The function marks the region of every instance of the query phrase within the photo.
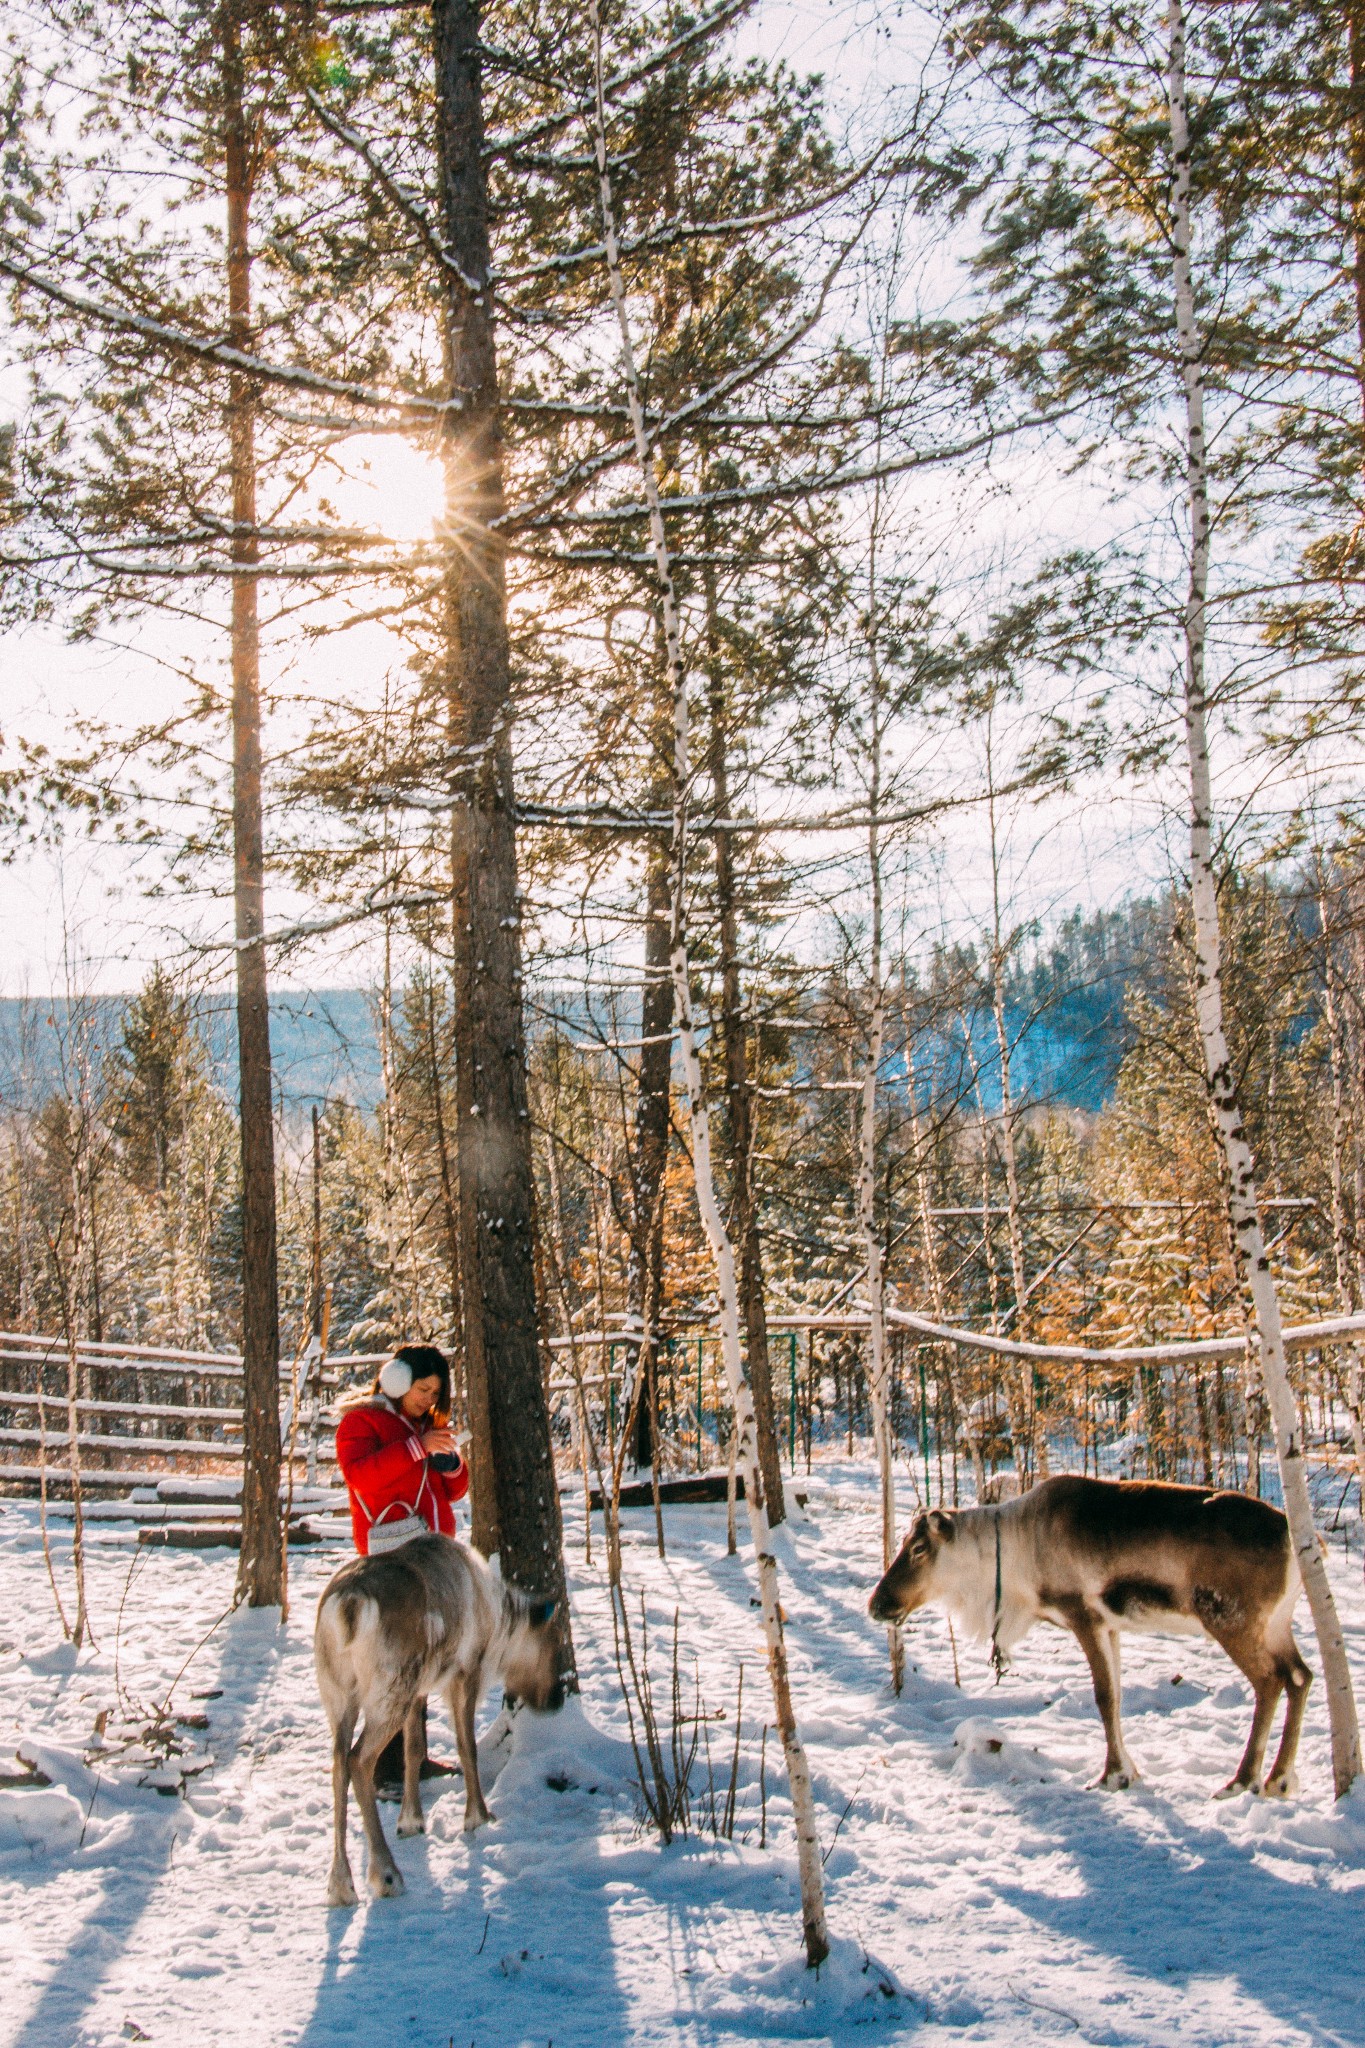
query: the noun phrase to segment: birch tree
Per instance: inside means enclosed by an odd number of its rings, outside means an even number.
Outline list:
[[[1316,895],[1322,948],[1322,1010],[1326,1029],[1331,1098],[1329,1179],[1333,1266],[1339,1307],[1348,1314],[1359,1307],[1359,1272],[1353,1259],[1346,1201],[1346,1172],[1348,1123],[1346,1069],[1347,1046],[1343,1019],[1339,944],[1325,864],[1320,853],[1315,858]],[[1353,1344],[1348,1351],[1347,1395],[1360,1496],[1365,1514],[1365,1413],[1362,1409],[1361,1349]]]
[[[648,507],[650,539],[658,585],[673,714],[673,832],[674,888],[670,962],[673,990],[673,1018],[682,1064],[682,1083],[699,1211],[716,1270],[722,1354],[733,1407],[778,1727],[786,1759],[796,1830],[807,1965],[816,1966],[828,1955],[821,1859],[809,1767],[797,1727],[791,1694],[777,1576],[764,1499],[753,1398],[743,1363],[734,1252],[723,1219],[712,1168],[709,1120],[696,1044],[686,920],[688,805],[693,776],[688,685],[672,568],[656,468],[657,453],[643,407],[616,231],[605,100],[602,26],[597,0],[591,0],[595,106],[592,134],[600,187],[605,264],[620,337],[620,364],[641,486]]]
[[[1321,1652],[1332,1726],[1334,1779],[1340,1795],[1360,1772],[1359,1733],[1343,1641],[1313,1520],[1300,1419],[1285,1362],[1280,1310],[1259,1210],[1256,1174],[1229,1049],[1222,972],[1210,720],[1219,693],[1210,673],[1212,514],[1208,401],[1214,391],[1231,414],[1255,418],[1258,371],[1275,352],[1283,315],[1264,268],[1276,198],[1275,171],[1256,147],[1255,79],[1262,73],[1262,11],[1198,10],[1209,79],[1192,122],[1188,86],[1189,12],[1181,0],[1161,8],[1002,9],[964,19],[966,46],[1024,124],[1025,136],[997,206],[984,260],[1010,335],[1011,371],[1027,380],[1066,378],[1098,421],[1121,424],[1145,455],[1145,472],[1177,493],[1186,523],[1178,651],[1179,719],[1189,804],[1189,886],[1196,966],[1195,1007],[1211,1110],[1226,1167],[1228,1212],[1253,1305],[1260,1371],[1272,1417],[1286,1513]],[[1230,442],[1219,484],[1225,522],[1251,513],[1243,436]],[[1175,734],[1157,716],[1145,744],[1146,761],[1168,757]],[[1179,463],[1170,465],[1158,446],[1162,421],[1178,434]]]
[[[1185,405],[1190,577],[1184,615],[1184,714],[1190,797],[1190,882],[1196,953],[1196,1007],[1212,1105],[1227,1164],[1230,1215],[1254,1304],[1261,1370],[1274,1431],[1286,1513],[1322,1656],[1332,1734],[1333,1773],[1338,1798],[1348,1792],[1361,1770],[1360,1734],[1345,1645],[1311,1509],[1299,1412],[1289,1380],[1278,1297],[1266,1252],[1253,1159],[1243,1121],[1224,1022],[1207,689],[1208,574],[1211,531],[1202,358],[1204,341],[1197,316],[1192,271],[1192,178],[1186,70],[1186,18],[1182,0],[1168,0],[1166,81],[1172,168],[1172,263],[1175,313]]]
[[[1007,1014],[1005,986],[1012,945],[1004,927],[1002,896],[1002,865],[992,727],[995,709],[993,693],[985,711],[985,742],[988,840],[991,882],[991,924],[989,938],[989,1005],[995,1041],[1000,1104],[998,1126],[1005,1175],[1007,1236],[1014,1301],[1014,1336],[1024,1340],[1027,1287],[1021,1195],[1018,1166],[1017,1113],[1012,1068],[1013,1042]],[[1022,1360],[1018,1368],[1017,1431],[1024,1455],[1019,1462],[1021,1486],[1049,1476],[1045,1430],[1040,1426],[1033,1368]]]
[[[881,679],[877,648],[877,588],[876,573],[879,503],[874,508],[868,570],[869,622],[869,713],[868,866],[871,890],[868,948],[869,1011],[858,1121],[857,1216],[864,1251],[869,1323],[867,1373],[879,1477],[883,1571],[890,1567],[897,1545],[894,1457],[891,1426],[882,1225],[876,1203],[876,1149],[879,1081],[887,1017],[883,969],[883,881],[880,833],[881,761]],[[889,1631],[893,1689],[901,1691],[904,1657],[898,1628]]]

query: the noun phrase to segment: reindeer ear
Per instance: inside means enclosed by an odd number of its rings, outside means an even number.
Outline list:
[[[953,1515],[934,1508],[927,1517],[930,1531],[942,1541],[951,1541],[955,1536],[955,1521]]]
[[[552,1619],[557,1610],[558,1602],[552,1598],[531,1602],[528,1607],[528,1617],[534,1626],[545,1627]]]

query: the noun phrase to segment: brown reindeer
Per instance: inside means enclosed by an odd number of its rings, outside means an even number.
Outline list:
[[[1069,1476],[1053,1478],[999,1507],[921,1513],[869,1600],[869,1612],[878,1622],[899,1622],[927,1603],[939,1601],[981,1640],[989,1640],[997,1662],[1040,1620],[1070,1629],[1087,1657],[1108,1746],[1100,1786],[1123,1789],[1138,1779],[1121,1731],[1120,1635],[1124,1632],[1206,1634],[1219,1644],[1252,1684],[1256,1702],[1251,1733],[1238,1770],[1219,1797],[1249,1790],[1284,1796],[1295,1789],[1294,1763],[1311,1675],[1297,1648],[1290,1625],[1301,1583],[1283,1513],[1245,1494],[1153,1482],[1109,1482]],[[1262,1769],[1269,1731],[1281,1691],[1288,1695],[1282,1738],[1273,1767],[1262,1785]]]
[[[315,1634],[315,1658],[321,1696],[333,1733],[334,1855],[328,1890],[329,1906],[355,1906],[357,1898],[346,1848],[347,1792],[353,1781],[369,1845],[367,1881],[375,1897],[397,1897],[405,1888],[383,1833],[374,1789],[374,1765],[397,1730],[404,1730],[405,1778],[397,1831],[401,1837],[425,1831],[419,1787],[423,1701],[432,1693],[445,1693],[453,1720],[466,1791],[464,1827],[470,1832],[493,1818],[481,1791],[473,1721],[480,1694],[499,1677],[512,1697],[540,1710],[562,1704],[551,1602],[533,1602],[502,1582],[478,1553],[440,1534],[417,1538],[385,1554],[353,1560],[335,1574],[320,1598]]]

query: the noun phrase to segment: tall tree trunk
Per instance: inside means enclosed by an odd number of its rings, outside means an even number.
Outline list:
[[[86,1180],[86,1194],[90,1247],[90,1335],[95,1342],[102,1343],[104,1338],[101,1256],[97,1199],[98,1173],[94,1159],[89,1159]]]
[[[464,802],[455,815],[457,850],[453,912],[456,989],[458,1152],[464,1210],[462,1291],[470,1420],[476,1457],[483,1447],[491,1463],[500,1562],[505,1577],[526,1591],[558,1601],[562,1670],[572,1679],[573,1659],[562,1549],[562,1523],[540,1349],[535,1277],[533,1184],[522,1009],[521,916],[513,809],[512,710],[503,547],[494,530],[504,506],[481,90],[480,9],[469,0],[434,0],[432,12],[443,225],[449,260],[444,267],[448,389],[459,408],[445,416],[447,701],[455,746],[451,769]]]
[[[877,1086],[885,1033],[885,1005],[882,978],[882,888],[877,824],[878,774],[874,768],[869,844],[872,878],[871,984],[867,1050],[859,1101],[858,1132],[857,1211],[864,1252],[869,1318],[867,1377],[879,1473],[883,1570],[888,1569],[895,1553],[897,1531],[890,1407],[884,1264],[876,1204],[876,1142]],[[891,1628],[889,1638],[893,1687],[899,1693],[904,1675],[900,1630]]]
[[[980,1066],[972,1053],[973,1078],[981,1152],[981,1208],[984,1252],[990,1308],[990,1329],[994,1335],[1001,1332],[999,1273],[993,1231],[994,1204],[991,1177],[991,1139]],[[1006,1361],[999,1374],[998,1385],[1004,1397],[1018,1484],[1022,1492],[1029,1484],[1030,1461],[1029,1457],[1031,1380],[1028,1361],[1019,1361],[1017,1367]],[[961,1020],[965,1045],[971,1050],[970,1023],[965,1014]]]
[[[1365,874],[1358,863],[1352,870],[1347,885],[1347,924],[1352,972],[1344,985],[1354,993],[1347,1024],[1349,1115],[1352,1133],[1352,1193],[1353,1245],[1356,1273],[1356,1300],[1365,1300],[1365,1010],[1362,993],[1365,989]]]
[[[62,1257],[59,1232],[51,1241],[54,1275],[59,1285],[66,1354],[66,1393],[68,1468],[72,1498],[72,1560],[75,1589],[75,1615],[68,1634],[79,1650],[90,1632],[85,1573],[85,1527],[79,1404],[82,1392],[79,1351],[81,1271],[84,1262],[83,1163],[88,1172],[89,1121],[82,1068],[79,1081],[80,1099],[68,1105],[70,1234],[68,1253]],[[65,1628],[65,1614],[59,1595],[56,1602]],[[41,1395],[43,1367],[39,1364],[37,1384]],[[46,1515],[44,1498],[44,1542],[46,1548]],[[52,1578],[50,1553],[47,1568]]]
[[[434,973],[427,976],[424,992],[425,1030],[429,1090],[441,1199],[453,1327],[462,1327],[462,1262],[463,1220],[457,1163],[453,1159],[447,1122],[443,1072],[443,1048],[437,1022],[437,983]],[[469,1398],[464,1371],[459,1370],[453,1383],[463,1399],[464,1415],[468,1420]],[[486,1459],[481,1462],[477,1501],[481,1502],[489,1487],[489,1471]],[[473,1472],[471,1467],[471,1494],[474,1490]],[[477,1502],[471,1500],[472,1514]]]
[[[744,1017],[733,834],[722,829],[715,834],[716,892],[721,958],[721,1034],[726,1080],[727,1122],[733,1210],[733,1233],[739,1255],[739,1291],[747,1364],[758,1428],[758,1446],[770,1525],[785,1521],[785,1502],[768,1341],[761,1234],[754,1188],[753,1097]],[[714,569],[708,564],[705,574],[710,710],[710,767],[716,818],[727,819],[730,811],[725,695],[721,668]]]
[[[1169,0],[1168,100],[1173,164],[1173,261],[1176,323],[1186,407],[1187,494],[1190,522],[1190,570],[1185,612],[1185,722],[1191,803],[1190,862],[1196,960],[1196,1005],[1210,1097],[1227,1164],[1230,1215],[1252,1296],[1264,1383],[1272,1421],[1287,1517],[1322,1656],[1331,1728],[1336,1795],[1345,1795],[1362,1769],[1358,1720],[1342,1632],[1313,1518],[1297,1408],[1288,1374],[1278,1298],[1264,1244],[1252,1156],[1240,1109],[1225,1028],[1221,980],[1221,935],[1213,852],[1211,774],[1207,730],[1206,615],[1210,533],[1201,339],[1196,321],[1191,264],[1191,156],[1186,97],[1185,26],[1182,0]]]
[[[244,1391],[242,1537],[236,1592],[252,1606],[277,1605],[283,1593],[283,1545],[279,1500],[280,1465],[277,1240],[271,1052],[264,928],[264,861],[258,605],[256,520],[255,395],[251,379],[233,374],[229,382],[229,442],[234,532],[231,629],[234,883],[242,1189],[242,1326]],[[250,17],[250,0],[226,0],[222,13],[222,77],[227,218],[228,334],[232,346],[245,352],[252,347],[250,207],[257,158],[245,102],[243,32]]]
[[[1348,155],[1350,168],[1349,203],[1351,214],[1352,281],[1356,319],[1356,376],[1361,417],[1360,468],[1365,475],[1365,6],[1358,0],[1348,0],[1345,8],[1349,83]],[[1355,1300],[1365,1295],[1365,1156],[1357,1128],[1354,1166]],[[1362,1369],[1360,1349],[1352,1346],[1349,1354],[1348,1387],[1362,1508],[1365,1514],[1365,1422],[1362,1417]],[[1353,944],[1359,981],[1365,953],[1358,916],[1359,878],[1347,891],[1348,913],[1357,912]],[[1365,1079],[1356,1065],[1355,1108],[1365,1107]],[[1337,1077],[1334,1067],[1334,1118]]]
[[[641,1044],[631,1147],[632,1222],[626,1281],[626,1325],[642,1333],[640,1345],[628,1362],[625,1391],[627,1413],[635,1380],[643,1376],[646,1393],[637,1405],[633,1455],[637,1469],[652,1465],[655,1456],[653,1387],[657,1384],[659,1325],[663,1284],[665,1182],[670,1136],[672,986],[668,973],[671,897],[666,845],[652,836],[647,849],[645,934],[641,1003]]]
[[[388,1278],[390,1326],[401,1332],[409,1322],[410,1306],[400,1300],[398,1236],[393,1215],[398,1193],[395,1133],[396,1081],[393,1053],[392,1005],[393,998],[391,920],[386,913],[384,924],[383,964],[377,1032],[381,1066],[381,1096],[378,1109],[380,1127],[382,1171],[381,1192],[385,1267]]]
[[[711,1158],[709,1121],[696,1042],[685,918],[687,807],[692,777],[688,695],[671,564],[658,487],[655,450],[646,426],[620,260],[608,160],[599,0],[589,0],[595,63],[595,141],[609,287],[619,329],[627,408],[649,519],[651,551],[659,586],[673,713],[673,904],[671,956],[675,1024],[682,1054],[683,1084],[699,1212],[716,1272],[722,1354],[733,1407],[777,1723],[784,1750],[796,1829],[804,1941],[808,1966],[817,1967],[830,1952],[824,1905],[823,1872],[810,1770],[796,1723],[790,1687],[777,1570],[763,1488],[752,1391],[744,1369],[735,1260],[718,1199]]]

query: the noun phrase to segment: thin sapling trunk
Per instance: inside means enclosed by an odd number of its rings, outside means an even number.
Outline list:
[[[867,629],[870,653],[869,710],[868,854],[871,890],[871,928],[869,942],[869,1010],[866,1057],[859,1096],[858,1131],[857,1213],[864,1254],[869,1319],[867,1375],[879,1477],[883,1571],[888,1570],[895,1553],[897,1535],[893,1451],[889,1397],[889,1354],[887,1342],[884,1263],[876,1203],[876,1158],[877,1088],[884,1043],[886,1006],[883,978],[883,884],[879,818],[881,787],[881,674],[878,653],[877,547],[881,489],[875,499],[869,555],[869,613]],[[899,1694],[903,1681],[903,1649],[899,1628],[887,1631],[893,1688]]]
[[[687,803],[692,774],[688,692],[671,562],[658,489],[655,451],[647,428],[627,309],[607,152],[601,20],[598,0],[590,0],[595,75],[593,143],[597,163],[610,294],[619,327],[626,403],[649,517],[650,544],[660,593],[673,715],[673,824],[674,902],[671,945],[674,1017],[681,1052],[683,1096],[691,1141],[698,1208],[716,1272],[722,1354],[733,1406],[777,1722],[787,1764],[795,1824],[807,1963],[814,1968],[828,1956],[822,1865],[811,1776],[792,1705],[777,1575],[762,1483],[754,1402],[743,1362],[736,1264],[720,1206],[712,1164],[709,1119],[696,1041],[685,917]]]

